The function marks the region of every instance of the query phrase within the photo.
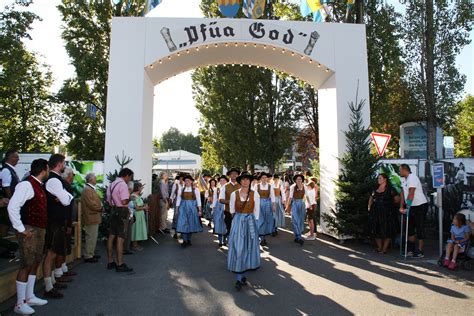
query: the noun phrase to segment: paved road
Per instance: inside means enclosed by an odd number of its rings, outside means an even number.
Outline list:
[[[239,293],[235,292],[233,275],[226,270],[226,250],[219,250],[211,233],[204,232],[194,237],[192,247],[183,250],[169,235],[160,239],[160,246],[148,241],[142,253],[126,256],[126,262],[135,269],[136,274],[126,275],[107,270],[104,257],[99,264],[80,264],[75,269],[78,273],[76,279],[64,293],[65,299],[50,302],[47,306],[37,308],[37,315],[268,315],[340,315],[359,314],[363,315],[402,314],[468,314],[474,303],[473,272],[464,273],[468,280],[460,281],[434,265],[400,261],[395,256],[374,254],[367,246],[342,246],[327,239],[306,243],[303,248],[292,242],[292,235],[284,232],[268,240],[269,248],[262,252],[262,266],[260,270],[249,274],[250,285]]]

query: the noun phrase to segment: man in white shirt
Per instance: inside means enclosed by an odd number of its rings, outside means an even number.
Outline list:
[[[15,168],[19,160],[19,156],[16,149],[9,149],[5,154],[0,175],[1,182],[3,193],[5,198],[10,199],[13,195],[16,186],[20,181]],[[8,217],[8,213],[6,207],[0,208],[0,237],[3,237],[7,235],[10,228],[11,224]]]
[[[424,256],[423,250],[424,250],[425,229],[424,225],[428,204],[421,183],[418,177],[411,173],[410,167],[406,164],[402,164],[399,169],[402,180],[402,185],[401,200],[400,213],[404,214],[408,214],[409,219],[408,226],[408,253],[414,257],[419,258],[423,258]],[[415,245],[416,237],[418,240],[418,248],[415,252]]]
[[[66,256],[66,232],[69,207],[74,197],[66,190],[66,185],[62,175],[65,169],[65,156],[58,154],[53,154],[50,158],[48,162],[50,170],[49,176],[45,186],[47,195],[48,223],[46,231],[46,235],[45,248],[47,251],[43,266],[45,289],[45,296],[54,299],[62,298],[63,294],[61,293],[53,286],[54,282],[53,278],[61,282],[70,282],[71,279],[62,275],[61,261],[55,261],[56,256]],[[52,271],[54,262],[55,272]]]
[[[17,297],[17,302],[14,309],[15,313],[27,315],[35,312],[31,306],[38,306],[47,304],[47,301],[37,298],[34,293],[34,287],[38,268],[43,258],[43,254],[45,241],[45,232],[47,224],[47,198],[42,182],[48,177],[48,162],[43,159],[34,160],[31,166],[31,176],[26,180],[18,184],[14,193],[8,206],[8,211],[9,217],[14,228],[18,233],[18,237],[20,252],[20,268],[16,279]]]

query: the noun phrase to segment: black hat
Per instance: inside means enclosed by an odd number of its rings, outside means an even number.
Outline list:
[[[183,181],[186,174],[184,173],[178,173],[175,178],[179,180],[179,178],[183,178]]]
[[[240,185],[241,180],[244,179],[249,179],[251,182],[254,178],[254,176],[249,173],[245,171],[243,172],[238,176],[236,180]]]
[[[212,178],[208,180],[209,186],[211,182],[214,181],[217,186],[217,180],[214,178]]]
[[[239,168],[234,167],[230,169],[229,169],[226,174],[228,175],[226,176],[230,176],[230,173],[235,172],[239,175],[241,172]]]
[[[303,174],[297,174],[293,176],[293,181],[297,182],[296,181],[296,179],[299,177],[304,181],[305,178]]]
[[[274,180],[275,179],[279,179],[280,178],[280,174],[276,173],[273,175]]]
[[[208,171],[204,171],[203,173],[202,171],[202,177],[212,177],[210,173]]]
[[[185,174],[183,178],[183,180],[189,179],[190,180],[194,182],[194,178],[189,174]]]
[[[229,181],[229,180],[227,176],[223,175],[219,176],[217,179],[219,182],[221,179],[225,179],[228,183]]]

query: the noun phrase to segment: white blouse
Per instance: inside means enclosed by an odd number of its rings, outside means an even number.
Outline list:
[[[258,221],[260,210],[260,197],[258,193],[259,192],[254,191],[254,210],[253,214]],[[235,192],[231,193],[229,207],[230,205],[230,213],[233,214],[236,212],[235,209],[236,196]],[[238,189],[241,202],[245,202],[245,200],[240,193],[242,189]]]
[[[296,189],[296,183],[290,186],[290,190],[289,199],[293,199],[294,192]],[[302,184],[305,192],[305,195],[308,195],[308,191],[305,184]]]
[[[194,187],[197,204],[198,207],[201,207],[201,201],[200,192],[198,188],[195,188]],[[176,206],[179,207],[182,199],[182,196],[183,188],[181,187],[178,192]],[[184,192],[192,192],[192,187],[185,186],[184,188]]]
[[[275,203],[275,194],[273,186],[267,183],[265,184],[261,183],[257,185],[256,186],[255,191],[258,192],[258,188],[261,188],[259,189],[265,191],[269,190],[270,192],[270,198],[272,203]]]

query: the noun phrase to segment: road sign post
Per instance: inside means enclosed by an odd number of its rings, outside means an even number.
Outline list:
[[[443,219],[442,196],[442,189],[445,185],[444,176],[444,163],[433,163],[431,168],[432,174],[433,188],[437,188],[437,201],[438,209],[439,231],[439,256],[441,256],[443,252]]]

